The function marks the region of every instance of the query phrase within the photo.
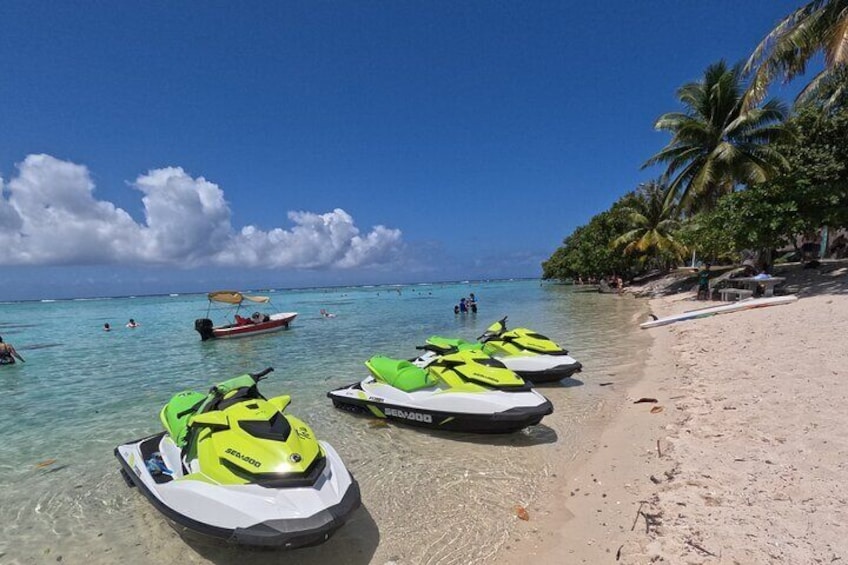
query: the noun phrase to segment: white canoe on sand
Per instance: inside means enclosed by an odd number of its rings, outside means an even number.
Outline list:
[[[744,310],[778,305],[791,303],[797,301],[797,296],[792,295],[763,298],[753,298],[742,300],[728,304],[724,304],[690,311],[675,315],[656,319],[640,324],[640,328],[645,329],[661,326],[681,321],[700,318],[720,314]]]

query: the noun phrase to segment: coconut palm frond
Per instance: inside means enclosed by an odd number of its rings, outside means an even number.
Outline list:
[[[787,82],[804,73],[808,62],[818,53],[824,54],[825,74],[829,74],[836,66],[848,62],[848,0],[814,0],[801,7],[785,18],[763,39],[750,56],[744,68],[744,73],[752,78],[743,102],[745,108],[751,108],[764,99],[768,86],[781,75]],[[811,82],[804,90],[805,94],[798,99],[805,100],[817,93],[817,87]]]

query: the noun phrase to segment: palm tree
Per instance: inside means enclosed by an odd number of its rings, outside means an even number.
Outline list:
[[[816,97],[822,80],[831,75],[835,69],[848,65],[848,0],[813,0],[786,17],[761,41],[748,60],[744,72],[753,76],[745,103],[748,108],[764,98],[768,85],[779,75],[783,75],[787,82],[804,73],[808,62],[818,51],[824,54],[825,68],[811,80],[798,96],[798,101]],[[838,92],[832,98],[837,98],[842,93]]]
[[[651,181],[640,186],[622,209],[628,220],[630,230],[612,241],[613,248],[622,248],[626,255],[639,254],[643,263],[653,260],[663,266],[681,259],[686,251],[685,246],[676,240],[675,233],[679,227],[678,214],[673,204],[667,197],[668,188],[659,181]]]
[[[667,163],[666,180],[674,177],[669,183],[668,199],[678,201],[683,208],[689,211],[712,208],[719,197],[733,191],[738,184],[750,185],[765,181],[787,162],[769,143],[786,135],[783,123],[787,112],[779,101],[771,100],[758,107],[743,110],[743,87],[740,64],[730,68],[723,60],[709,66],[700,81],[686,84],[678,90],[677,97],[686,108],[685,112],[668,113],[659,117],[655,124],[655,129],[669,131],[674,135],[669,144],[645,163],[643,168],[660,163]]]

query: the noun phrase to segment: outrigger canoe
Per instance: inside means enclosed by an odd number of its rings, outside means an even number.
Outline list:
[[[200,334],[203,341],[214,338],[219,339],[224,339],[264,334],[282,330],[287,328],[297,315],[297,312],[286,312],[269,314],[257,311],[252,313],[249,318],[240,316],[239,312],[245,302],[260,304],[270,304],[270,298],[265,296],[249,296],[237,291],[216,291],[208,293],[209,305],[207,317],[195,320],[195,329]],[[219,326],[215,326],[209,317],[209,310],[214,303],[229,304],[235,306],[232,323]]]

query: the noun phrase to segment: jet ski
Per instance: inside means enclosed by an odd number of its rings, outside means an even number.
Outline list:
[[[525,328],[518,328],[507,331],[506,324],[507,316],[492,325],[478,338],[478,342],[470,342],[465,340],[432,336],[426,340],[426,345],[418,347],[426,352],[416,361],[422,365],[429,363],[434,357],[462,350],[479,350],[500,360],[508,368],[526,380],[536,384],[555,382],[569,377],[582,370],[582,364],[568,355],[568,352],[546,336]]]
[[[362,381],[327,393],[336,408],[348,411],[369,414],[379,418],[432,429],[476,433],[511,433],[539,423],[543,417],[553,412],[552,403],[502,363],[478,351],[458,351],[453,353],[435,357],[423,368],[409,361],[380,356],[373,357],[365,363],[371,375]]]
[[[292,399],[287,395],[266,399],[258,392],[257,383],[274,369],[270,368],[258,373],[242,375],[213,386],[208,394],[186,391],[175,395],[159,413],[165,432],[119,445],[114,451],[128,486],[136,486],[179,532],[238,545],[273,547],[288,549],[318,544],[327,540],[361,504],[359,487],[335,450],[326,442],[316,440],[313,432],[305,422],[284,412]]]

